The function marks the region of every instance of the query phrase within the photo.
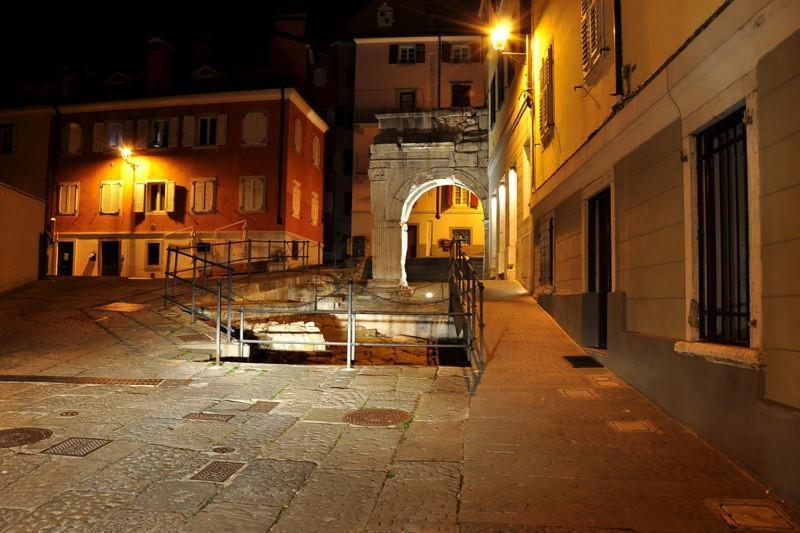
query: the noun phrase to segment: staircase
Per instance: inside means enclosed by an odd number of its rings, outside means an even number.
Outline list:
[[[405,266],[408,283],[419,282],[436,282],[447,281],[448,277],[448,270],[449,258],[445,257],[439,258],[424,257],[426,258],[410,258],[406,260]],[[470,263],[477,273],[481,276],[483,267],[483,256],[470,258]]]

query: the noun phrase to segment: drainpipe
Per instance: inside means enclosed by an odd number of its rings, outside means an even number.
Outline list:
[[[56,215],[54,196],[56,193],[54,185],[57,165],[57,160],[60,154],[60,112],[58,100],[53,104],[54,116],[51,123],[50,140],[48,154],[49,158],[46,177],[44,199],[45,203],[44,216],[44,232],[46,237],[48,230],[49,226],[52,231],[52,254],[54,274],[57,274],[57,238],[54,219]],[[47,275],[52,262],[47,259],[47,248],[43,251],[45,256],[43,263],[39,267],[39,277],[40,279]],[[40,256],[40,264],[42,259]],[[46,248],[49,247],[46,243]],[[45,244],[47,240],[45,237]]]
[[[442,37],[440,33],[438,36],[437,61],[438,65],[437,94],[437,108],[441,110],[441,85],[442,77],[441,79],[442,69],[442,60],[441,56],[442,50]]]
[[[615,96],[623,97],[624,95],[622,70],[623,66],[622,24],[621,0],[614,0],[613,8],[614,16],[614,30],[615,52]]]
[[[281,84],[280,123],[279,155],[278,166],[278,189],[276,197],[277,199],[277,224],[283,224],[283,213],[282,209],[283,203],[283,192],[285,139],[286,128],[285,121],[285,89],[283,84]]]

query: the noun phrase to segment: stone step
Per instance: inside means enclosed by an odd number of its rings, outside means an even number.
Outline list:
[[[216,350],[216,342],[196,342],[194,343],[187,343],[180,345],[180,348],[184,350],[207,352],[214,354]],[[223,341],[220,346],[220,353],[221,357],[239,357],[240,355],[239,343],[228,343]],[[245,357],[249,357],[250,353],[250,345],[244,344],[241,354]]]

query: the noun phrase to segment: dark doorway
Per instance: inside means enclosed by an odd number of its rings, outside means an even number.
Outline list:
[[[407,227],[408,240],[407,253],[407,258],[417,258],[418,232],[418,226],[409,224]]]
[[[466,84],[453,84],[451,87],[452,93],[451,97],[452,101],[452,107],[470,107],[470,85]]]
[[[70,241],[60,241],[58,244],[58,259],[57,274],[60,276],[73,276],[74,252],[74,242]]]
[[[610,192],[606,190],[589,200],[588,207],[588,217],[589,221],[588,234],[588,291],[598,294],[598,347],[607,348],[607,295],[611,290],[611,215]]]
[[[101,241],[101,276],[119,276],[120,272],[120,241]]]

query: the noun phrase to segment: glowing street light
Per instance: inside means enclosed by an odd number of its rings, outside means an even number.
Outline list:
[[[132,156],[132,149],[128,147],[122,147],[119,149],[121,157],[127,162],[130,162],[130,160]]]
[[[511,33],[509,24],[504,22],[500,22],[491,30],[490,35],[494,49],[497,51],[502,53],[505,48]]]

